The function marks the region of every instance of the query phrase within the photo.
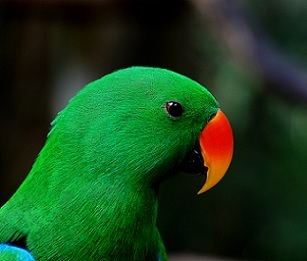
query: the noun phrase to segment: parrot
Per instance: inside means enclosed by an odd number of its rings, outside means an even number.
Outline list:
[[[164,68],[139,66],[134,66],[116,70],[86,85],[70,100],[65,108],[56,115],[43,147],[39,153],[28,175],[14,194],[0,209],[0,260],[18,261],[47,260],[133,260],[167,261],[166,249],[156,224],[160,183],[182,170],[204,176],[206,179],[198,194],[205,192],[217,184],[224,176],[232,161],[234,142],[231,125],[214,97],[204,86],[188,77]]]

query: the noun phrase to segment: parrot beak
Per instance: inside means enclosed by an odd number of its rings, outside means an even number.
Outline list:
[[[204,160],[204,166],[208,168],[207,175],[207,179],[204,185],[197,194],[200,194],[208,190],[214,186],[222,179],[226,172],[231,162],[233,153],[233,143],[234,145],[232,130],[229,122],[224,113],[220,109],[215,116],[211,119],[201,133],[199,139],[201,153]]]

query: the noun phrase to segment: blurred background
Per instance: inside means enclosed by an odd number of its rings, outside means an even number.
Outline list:
[[[165,182],[161,188],[158,224],[168,252],[180,260],[189,253],[201,259],[205,256],[229,259],[259,260],[307,260],[307,252],[307,0],[256,1],[224,0],[138,0],[26,0],[1,0],[0,5],[0,76],[1,82],[0,110],[0,204],[4,204],[18,187],[28,173],[37,154],[44,144],[52,120],[76,92],[86,84],[116,69],[137,65],[164,67],[179,72],[196,80],[205,86],[214,94],[232,124],[235,137],[235,152],[233,162],[226,176],[218,186],[201,196],[195,195],[203,182],[199,177],[182,174]]]

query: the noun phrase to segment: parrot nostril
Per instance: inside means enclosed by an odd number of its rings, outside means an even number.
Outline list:
[[[209,117],[208,122],[209,122],[216,116],[217,112],[213,114]]]

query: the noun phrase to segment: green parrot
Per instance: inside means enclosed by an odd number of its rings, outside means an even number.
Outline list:
[[[165,248],[156,225],[159,183],[176,171],[186,170],[207,175],[206,181],[199,194],[209,189],[219,182],[229,167],[233,151],[233,138],[230,125],[215,99],[208,90],[193,80],[174,72],[165,69],[145,67],[130,67],[109,74],[89,84],[79,92],[57,116],[48,135],[46,143],[40,152],[29,174],[16,192],[0,210],[0,260],[156,260],[167,260]]]

